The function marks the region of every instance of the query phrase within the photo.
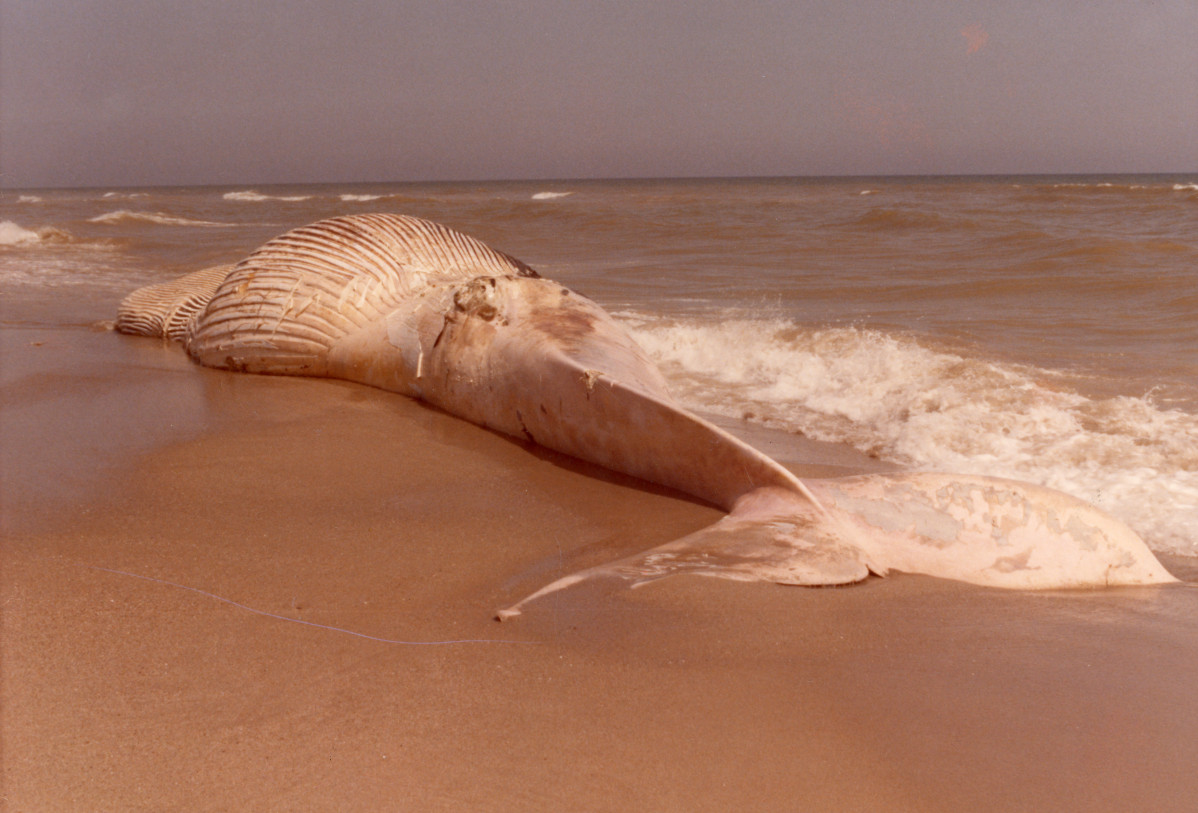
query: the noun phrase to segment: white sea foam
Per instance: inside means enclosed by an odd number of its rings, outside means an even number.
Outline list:
[[[17,203],[38,203],[43,202],[43,198],[36,195],[19,195]]]
[[[932,350],[913,340],[858,328],[806,329],[784,320],[732,319],[717,323],[667,321],[623,314],[634,337],[663,368],[678,399],[690,407],[799,432],[816,439],[846,443],[886,459],[917,468],[1008,477],[1048,485],[1094,503],[1129,523],[1154,549],[1198,555],[1198,416],[1159,408],[1146,398],[1124,397],[1094,399],[1054,386],[1051,373]]]
[[[190,219],[163,213],[139,212],[127,210],[117,210],[90,218],[88,222],[115,224],[132,221],[137,222],[145,222],[163,225],[215,227],[229,227],[237,224]]]
[[[13,247],[30,247],[51,244],[60,244],[74,242],[71,234],[64,230],[47,226],[35,230],[27,229],[11,221],[0,221],[0,247],[8,246]]]
[[[226,200],[248,202],[260,202],[270,200],[293,202],[309,200],[312,196],[310,195],[278,196],[266,195],[254,190],[245,190],[225,193],[222,197]]]
[[[130,288],[145,284],[151,280],[130,272],[127,262],[117,252],[103,251],[111,246],[89,242],[68,241],[69,245],[22,244],[32,246],[37,254],[27,255],[17,252],[7,252],[0,245],[0,291],[11,291],[13,287],[32,289],[102,289],[110,293],[127,292]]]
[[[267,196],[252,190],[246,191],[240,191],[225,193],[222,197],[224,200],[250,202],[258,202],[271,199]]]
[[[341,194],[339,197],[342,202],[369,202],[378,200],[384,197],[383,195],[373,194]]]
[[[1198,183],[1188,183],[1190,184],[1175,183],[1172,188],[1176,191],[1198,191]]]
[[[573,191],[558,192],[552,191],[543,191],[532,195],[532,200],[549,200],[562,198],[573,194]]]
[[[0,246],[32,245],[40,241],[39,233],[24,228],[11,221],[1,221],[0,226]]]

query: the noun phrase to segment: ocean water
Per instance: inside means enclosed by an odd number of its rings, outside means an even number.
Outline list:
[[[285,229],[337,214],[388,210],[426,217],[470,233],[598,301],[616,315],[663,369],[678,399],[694,410],[852,446],[884,460],[918,469],[981,473],[1047,484],[1097,504],[1131,524],[1155,550],[1198,556],[1198,175],[1157,176],[591,181],[5,191],[0,194],[0,291],[5,325],[53,319],[112,319],[118,299],[134,287],[237,258]]]

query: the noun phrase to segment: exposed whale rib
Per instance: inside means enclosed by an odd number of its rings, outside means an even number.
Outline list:
[[[1175,582],[1133,531],[1083,501],[1038,486],[993,478],[939,474],[880,475],[804,482],[769,457],[679,406],[649,358],[602,308],[508,256],[442,226],[399,214],[338,217],[291,231],[266,243],[230,270],[211,269],[132,293],[121,303],[118,330],[179,339],[193,358],[206,366],[251,372],[339,377],[415,397],[476,424],[696,496],[729,512],[719,523],[668,544],[557,580],[499,615],[517,615],[523,603],[586,578],[609,575],[637,584],[681,572],[809,585],[850,583],[893,568],[1008,589]]]

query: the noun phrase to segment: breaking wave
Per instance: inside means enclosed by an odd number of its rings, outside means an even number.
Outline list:
[[[219,227],[231,227],[237,224],[192,219],[161,213],[141,212],[126,210],[117,210],[90,218],[88,222],[114,224],[130,222],[144,222],[162,225],[183,226]]]
[[[52,227],[43,227],[36,230],[27,229],[11,221],[0,221],[0,247],[30,247],[38,245],[72,243],[74,239],[69,232]]]
[[[1160,408],[1148,397],[1091,398],[1066,389],[1051,371],[993,362],[926,347],[913,339],[860,328],[807,329],[787,320],[737,319],[715,322],[666,320],[635,314],[621,314],[626,326],[665,372],[677,397],[688,407],[803,434],[814,439],[848,444],[872,455],[914,468],[991,475],[1040,483],[1083,498],[1128,522],[1156,550],[1195,555],[1198,551],[1198,415]]]
[[[276,196],[263,194],[254,190],[232,191],[222,195],[223,200],[247,202],[259,202],[271,200],[293,202],[305,201],[311,199],[312,195]]]

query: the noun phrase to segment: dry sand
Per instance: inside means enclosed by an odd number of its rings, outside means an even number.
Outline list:
[[[1048,594],[1008,593],[901,575],[840,589],[806,589],[677,576],[632,591],[607,582],[587,584],[546,597],[513,622],[498,624],[491,613],[563,573],[681,536],[716,520],[719,512],[684,498],[489,433],[400,397],[338,382],[266,378],[201,370],[158,342],[33,322],[3,331],[2,759],[4,796],[10,811],[424,810],[1190,811],[1198,798],[1198,590],[1188,587]],[[816,458],[801,474],[847,473],[870,464],[846,449],[811,447]],[[1172,560],[1173,568],[1194,579],[1193,562]]]

